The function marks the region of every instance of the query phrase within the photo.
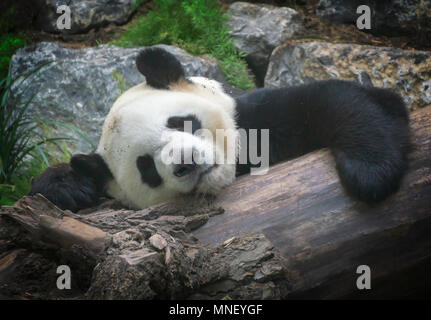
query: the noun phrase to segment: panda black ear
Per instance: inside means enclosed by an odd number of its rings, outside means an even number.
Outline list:
[[[101,186],[105,184],[109,180],[113,178],[112,174],[109,169],[102,157],[96,153],[92,153],[90,154],[79,154],[75,155],[71,158],[70,165],[74,171],[87,177],[93,178],[97,185]]]
[[[149,47],[140,52],[136,60],[137,69],[145,76],[148,85],[157,89],[168,89],[170,85],[179,81],[180,80],[185,79],[185,75],[183,67],[176,57],[162,48],[153,47]]]

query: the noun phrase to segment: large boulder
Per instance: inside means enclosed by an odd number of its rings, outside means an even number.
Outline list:
[[[322,42],[312,42],[290,41],[275,49],[271,57],[265,81],[265,87],[283,87],[306,83],[317,80],[340,79],[359,81],[379,87],[391,88],[402,95],[410,110],[416,109],[431,104],[431,52],[404,50],[386,47],[379,47],[366,45],[346,44],[337,44]]]
[[[231,36],[237,49],[247,54],[246,59],[250,67],[256,76],[257,80],[262,84],[266,71],[270,55],[274,48],[296,35],[303,29],[301,14],[290,8],[282,7],[275,7],[270,5],[260,4],[253,4],[242,2],[234,2],[229,9],[230,17],[228,24],[231,30]]]
[[[30,73],[29,77],[18,87],[14,87],[14,96],[25,90],[25,98],[35,95],[28,110],[43,119],[53,119],[64,124],[70,124],[82,131],[84,135],[59,125],[54,133],[58,136],[74,136],[77,140],[71,147],[72,151],[89,151],[97,144],[104,119],[110,108],[118,96],[129,87],[145,81],[145,77],[139,73],[135,65],[135,59],[138,53],[143,48],[131,48],[127,49],[113,46],[103,46],[80,49],[69,49],[58,44],[45,42],[21,49],[13,56],[11,64],[11,71],[13,78]],[[175,55],[183,65],[187,76],[203,76],[223,81],[225,80],[216,60],[206,56],[198,57],[191,56],[181,49],[171,46],[159,45]]]
[[[376,34],[399,35],[400,33],[409,34],[413,34],[419,31],[425,31],[431,27],[431,0],[388,0],[384,1],[380,0],[320,0],[316,10],[317,15],[339,23],[355,24],[360,14],[355,13],[359,5],[368,5],[371,10],[371,32]]]
[[[137,0],[38,0],[34,3],[39,8],[36,20],[36,25],[42,30],[51,33],[80,33],[88,31],[90,29],[99,27],[109,23],[122,24],[126,23],[137,8],[136,4]],[[57,8],[63,5],[67,5],[70,9],[71,17],[71,29],[57,29],[57,20],[64,12],[57,13]]]

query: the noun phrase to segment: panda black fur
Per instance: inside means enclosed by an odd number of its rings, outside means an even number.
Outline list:
[[[64,163],[56,164],[46,169],[33,183],[29,195],[33,195],[37,193],[41,193],[49,200],[63,210],[67,209],[75,212],[79,210],[97,205],[99,199],[104,193],[104,187],[108,180],[113,178],[103,159],[98,155],[93,153],[89,155],[80,154],[74,156],[71,160],[70,164]]]
[[[402,99],[391,91],[385,89],[364,87],[356,83],[337,80],[329,80],[294,87],[278,89],[260,89],[236,98],[236,108],[238,115],[238,127],[247,129],[254,128],[261,129],[270,128],[269,151],[270,164],[293,158],[320,148],[329,147],[334,155],[337,169],[341,182],[349,194],[358,199],[367,202],[377,202],[385,198],[399,187],[401,179],[407,167],[407,155],[410,149],[408,115]],[[238,172],[247,173],[250,165],[240,166]]]
[[[34,183],[30,194],[41,193],[63,209],[77,210],[93,205],[103,191],[131,207],[140,208],[189,192],[216,193],[234,180],[235,175],[249,172],[252,164],[224,165],[211,164],[206,167],[179,168],[186,171],[186,175],[176,175],[178,166],[164,166],[160,161],[161,134],[168,132],[171,140],[185,140],[191,147],[210,151],[219,147],[214,143],[199,140],[191,134],[181,132],[181,123],[188,119],[192,122],[193,130],[202,128],[211,129],[270,129],[269,146],[269,160],[271,164],[296,157],[319,148],[329,147],[334,156],[341,182],[348,193],[355,198],[370,203],[381,201],[397,190],[407,167],[407,155],[410,149],[408,114],[402,99],[390,90],[362,86],[356,83],[337,80],[324,81],[282,89],[259,89],[239,96],[234,99],[225,94],[216,81],[200,78],[185,78],[182,66],[174,56],[160,48],[147,48],[141,52],[136,61],[138,70],[146,77],[147,83],[139,85],[127,91],[116,101],[105,121],[99,145],[95,153],[88,155],[77,155],[72,158],[70,165],[47,169]],[[69,185],[59,184],[59,176],[66,181],[72,181]]]

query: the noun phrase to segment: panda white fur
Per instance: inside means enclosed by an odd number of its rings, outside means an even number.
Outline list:
[[[139,55],[136,62],[138,70],[146,77],[146,82],[130,89],[117,99],[106,118],[99,144],[94,153],[75,155],[69,164],[60,164],[47,169],[34,183],[30,194],[41,193],[61,208],[76,211],[96,204],[99,196],[106,193],[130,207],[141,208],[170,199],[185,193],[207,193],[216,194],[224,187],[234,181],[236,174],[248,173],[253,166],[249,160],[244,164],[236,164],[217,157],[226,157],[228,153],[238,156],[238,129],[269,129],[269,164],[275,163],[298,156],[318,148],[329,147],[334,155],[341,182],[348,194],[360,200],[371,203],[380,201],[396,191],[407,167],[407,155],[410,149],[408,116],[405,105],[399,96],[388,90],[376,88],[363,87],[356,83],[334,80],[281,89],[260,89],[232,98],[224,92],[222,86],[216,81],[198,77],[186,78],[182,66],[174,56],[159,48],[151,47],[144,49]],[[166,164],[162,159],[162,151],[168,143],[182,153],[187,150],[215,154],[214,161],[201,164]],[[209,129],[215,138],[217,129],[229,130],[236,140],[234,145],[195,134],[198,129]],[[184,132],[184,121],[191,121],[192,132]],[[258,138],[258,151],[262,147]]]

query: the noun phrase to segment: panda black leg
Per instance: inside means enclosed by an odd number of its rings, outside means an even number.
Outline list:
[[[73,155],[70,164],[66,163],[62,163],[54,165],[48,168],[33,182],[32,187],[28,195],[33,195],[40,193],[53,203],[63,210],[70,210],[74,212],[96,205],[100,197],[103,193],[105,184],[112,178],[112,174],[104,161],[100,155],[93,153],[88,155],[84,154]]]
[[[342,184],[348,194],[357,199],[369,203],[375,203],[383,200],[398,189],[407,166],[406,162],[402,155],[393,153],[385,159],[380,159],[377,161],[364,161],[358,158],[349,156],[344,152],[340,150],[333,150],[336,162],[336,167]]]
[[[346,126],[339,132],[339,136],[330,145],[336,161],[336,166],[342,183],[349,194],[358,199],[370,203],[379,202],[398,190],[407,167],[408,160],[407,156],[411,149],[407,109],[401,97],[386,89],[374,88],[367,88],[362,94],[363,98],[350,106],[355,112],[345,119]]]

